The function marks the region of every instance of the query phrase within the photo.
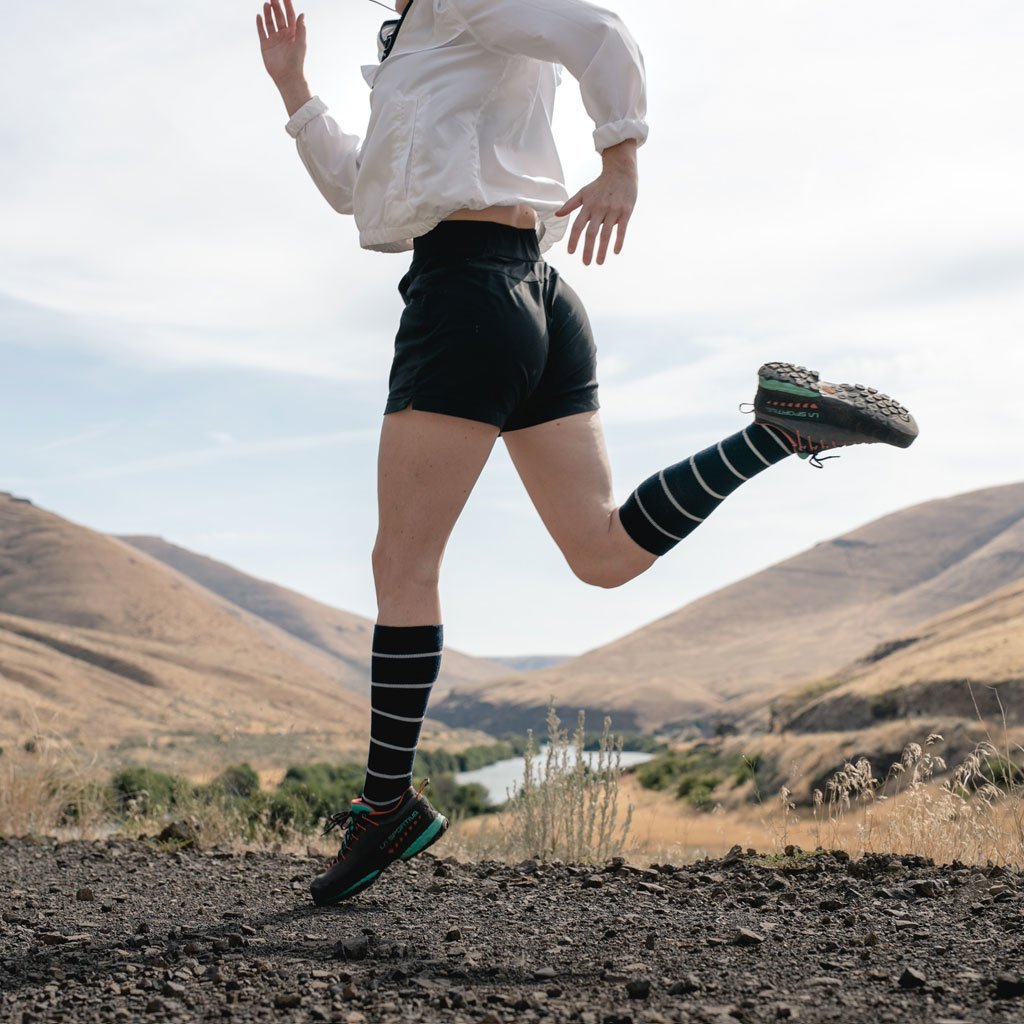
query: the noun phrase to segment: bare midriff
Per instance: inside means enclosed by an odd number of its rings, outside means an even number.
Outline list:
[[[537,221],[536,211],[526,203],[512,206],[493,206],[479,210],[472,210],[468,209],[458,210],[449,215],[445,220],[477,220],[494,222],[517,228],[527,229],[536,227]]]

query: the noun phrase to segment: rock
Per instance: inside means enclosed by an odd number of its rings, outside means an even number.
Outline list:
[[[80,901],[93,901],[95,897],[92,889],[86,886],[83,886],[77,890],[76,899]]]
[[[597,889],[603,887],[605,884],[605,880],[599,875],[594,874],[586,877],[581,886],[586,889]]]
[[[906,882],[915,895],[924,897],[933,898],[939,894],[939,884],[933,879],[913,879]]]
[[[1018,998],[1024,995],[1024,976],[1017,974],[1005,973],[999,975],[996,979],[995,993],[997,998]]]
[[[699,978],[696,974],[690,973],[683,978],[675,982],[669,987],[668,991],[670,995],[683,995],[702,990],[703,986]]]
[[[288,993],[275,996],[274,1001],[275,1008],[280,1009],[294,1008],[301,1006],[301,996],[297,993]]]
[[[453,942],[460,941],[463,937],[462,931],[457,927],[452,927],[446,932],[445,939],[446,942]]]
[[[737,844],[732,846],[728,852],[722,857],[721,861],[722,865],[735,863],[743,858],[743,847]]]
[[[43,932],[38,934],[38,938],[46,945],[58,945],[68,942],[69,938],[63,934],[56,932]]]
[[[177,997],[178,998],[183,997],[186,993],[186,987],[178,982],[166,981],[161,989],[161,994],[165,996]]]
[[[642,881],[638,883],[638,887],[642,890],[646,892],[658,895],[662,895],[666,893],[666,888],[659,884],[651,882]]]
[[[741,946],[754,946],[759,945],[765,941],[765,936],[757,932],[746,928],[741,927],[736,929],[733,938],[733,944]]]
[[[333,955],[337,958],[348,960],[361,960],[367,957],[369,949],[369,937],[364,934],[339,941],[334,946]]]
[[[557,977],[559,972],[553,967],[549,966],[545,966],[535,970],[533,973],[534,978],[542,980],[552,979]]]
[[[647,999],[651,990],[651,984],[650,979],[639,977],[629,979],[626,983],[626,990],[630,999],[641,1000]]]
[[[923,987],[927,984],[927,980],[924,974],[918,970],[912,967],[906,967],[900,977],[899,982],[900,987],[907,989],[914,989]]]
[[[172,821],[157,835],[157,840],[161,842],[172,842],[177,843],[184,847],[194,847],[199,838],[200,826],[197,821],[190,819]]]

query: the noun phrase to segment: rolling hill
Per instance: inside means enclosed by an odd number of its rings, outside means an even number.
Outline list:
[[[548,695],[554,695],[563,720],[574,720],[576,708],[585,708],[591,723],[610,713],[616,730],[712,732],[718,723],[739,721],[767,727],[770,701],[796,686],[834,674],[887,641],[912,633],[929,620],[991,595],[1024,577],[1024,483],[981,490],[916,506],[882,518],[702,598],[622,638],[556,667],[505,679],[489,693],[486,684],[459,685],[432,709],[434,715],[451,724],[510,728],[541,727]],[[993,607],[1010,616],[1015,606],[1010,599]]]
[[[247,758],[263,767],[297,757],[364,755],[368,701],[356,691],[367,687],[370,642],[364,629],[365,658],[343,658],[232,602],[129,543],[66,520],[23,499],[0,494],[0,743],[21,742],[38,734],[61,737],[67,746],[115,761],[122,757],[198,768],[201,763]],[[426,741],[451,734],[449,729],[428,722]]]

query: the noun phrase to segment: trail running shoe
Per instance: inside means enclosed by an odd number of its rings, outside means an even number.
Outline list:
[[[783,436],[795,452],[805,458],[827,449],[863,443],[885,443],[904,448],[909,447],[918,435],[918,426],[906,408],[871,386],[823,383],[816,371],[784,362],[772,362],[763,365],[758,372],[758,386],[754,402],[755,421],[770,426]]]
[[[408,860],[420,853],[439,839],[448,828],[449,820],[435,810],[422,793],[429,780],[424,780],[418,791],[410,786],[401,804],[394,810],[379,812],[356,798],[349,809],[331,816],[322,834],[327,835],[335,828],[344,827],[345,831],[339,853],[329,864],[327,870],[312,881],[310,891],[314,903],[319,906],[331,905],[365,890],[397,859]]]

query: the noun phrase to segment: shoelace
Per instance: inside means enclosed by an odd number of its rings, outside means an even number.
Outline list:
[[[824,444],[817,451],[813,447],[805,448],[799,431],[795,431],[795,440],[786,430],[773,424],[761,424],[782,434],[790,446],[794,454],[803,459],[807,460],[809,465],[817,469],[824,469],[823,462],[831,459],[840,458],[839,454],[823,456],[818,453],[826,447],[831,448],[846,446],[838,443]],[[744,414],[751,414],[756,411],[752,403],[739,403],[739,411]],[[808,445],[814,444],[808,438]]]
[[[346,853],[357,831],[365,830],[365,823],[361,819],[370,812],[366,810],[352,808],[347,810],[330,815],[327,819],[322,834],[324,838],[335,829],[344,827],[344,832],[338,854],[327,864],[330,866],[344,859]]]
[[[334,829],[344,827],[345,829],[338,855],[328,862],[328,868],[344,858],[346,852],[357,831],[364,831],[367,827],[363,819],[372,812],[368,809],[361,807],[353,807],[344,811],[334,813],[327,818],[322,833],[322,837],[328,836]],[[416,792],[417,797],[422,795],[429,783],[429,777],[424,777]]]

